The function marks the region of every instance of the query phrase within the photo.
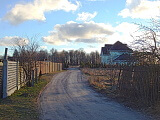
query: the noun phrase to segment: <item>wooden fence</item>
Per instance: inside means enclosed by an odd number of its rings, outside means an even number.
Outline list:
[[[37,66],[39,73],[43,74],[50,73],[56,71],[61,71],[62,69],[62,63],[46,62],[44,61],[38,61]]]
[[[151,65],[149,66],[127,66],[123,68],[122,69],[119,75],[118,89],[120,94],[124,96],[126,96],[130,98],[131,99],[141,101],[143,105],[144,104],[147,105],[151,105],[155,103],[159,100],[160,100],[160,66],[158,65]]]
[[[18,85],[18,80],[19,82],[18,77],[19,73],[18,72],[18,67],[19,67],[17,62],[8,61],[8,65],[7,80],[7,94],[8,96],[12,94],[14,90],[15,91],[17,89]]]
[[[3,63],[1,61],[0,66],[0,94],[2,98],[4,98],[11,95],[14,91],[19,89],[27,83],[29,81],[26,79],[26,75],[22,67],[23,66],[20,66],[18,62],[4,60]],[[36,66],[33,70],[33,72],[32,72],[34,76],[32,77],[36,78],[40,75],[38,74],[43,74],[50,73],[56,71],[61,71],[62,69],[62,63],[55,63],[51,62],[37,61],[38,64]]]
[[[116,90],[115,92],[122,97],[132,101],[136,101],[136,103],[141,103],[139,104],[145,106],[149,105],[148,106],[154,105],[158,101],[160,100],[160,65],[156,64],[158,65],[123,65],[105,66],[105,68],[86,68],[82,71],[85,73],[91,75],[93,75],[96,80],[96,76],[98,82],[102,82],[102,85],[107,85],[105,86],[106,88],[108,84],[105,83],[110,82],[111,89]],[[100,77],[100,76],[104,76],[105,77]]]

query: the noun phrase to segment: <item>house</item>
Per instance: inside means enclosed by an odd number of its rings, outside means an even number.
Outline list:
[[[117,43],[111,44],[105,44],[105,46],[101,48],[101,62],[104,64],[128,64],[130,61],[131,63],[132,57],[133,50],[128,47],[127,44],[124,44],[119,41],[115,42]]]

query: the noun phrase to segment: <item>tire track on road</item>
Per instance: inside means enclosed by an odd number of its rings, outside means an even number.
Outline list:
[[[134,110],[127,108],[122,105],[107,98],[92,90],[88,85],[87,81],[83,75],[82,74],[80,70],[76,69],[72,69],[62,73],[60,73],[54,77],[50,83],[47,87],[43,92],[39,99],[40,106],[41,110],[41,119],[44,120],[90,120],[88,119],[97,120],[150,120],[150,117],[142,114],[142,113],[134,111]]]

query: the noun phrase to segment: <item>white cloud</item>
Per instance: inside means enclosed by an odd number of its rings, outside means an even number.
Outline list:
[[[141,0],[126,0],[126,5],[129,9],[133,9],[137,7],[141,2]]]
[[[124,43],[131,44],[129,43],[133,42],[133,38],[132,35],[136,37],[136,36],[140,35],[140,33],[136,31],[139,29],[139,26],[135,24],[126,22],[120,23],[117,26],[113,27],[110,25],[102,23],[88,22],[81,23],[73,22],[68,22],[65,24],[61,25],[57,24],[54,28],[54,30],[50,32],[51,33],[47,36],[43,37],[43,41],[50,44],[59,45],[71,45],[73,42],[74,44],[81,43],[85,43],[89,45],[95,45],[96,43],[96,47],[91,49],[97,49],[97,45],[99,45],[103,46],[103,44],[112,43],[110,44],[114,43],[119,40],[120,41]],[[92,48],[88,46],[88,47],[84,49],[90,49]]]
[[[158,0],[154,1],[144,0],[126,0],[126,8],[121,11],[118,15],[122,16],[124,18],[128,17],[135,18],[148,19],[153,18],[157,18],[160,14],[160,1]]]
[[[132,34],[133,33],[137,31],[139,27],[137,27],[139,26],[133,23],[124,22],[120,23],[117,27],[116,25],[116,28],[115,28],[117,32],[124,33]]]
[[[139,29],[139,26],[135,24],[131,23],[124,22],[122,23],[121,23],[115,27],[115,33],[112,35],[108,37],[108,43],[114,43],[119,40],[120,41],[124,43],[131,44],[133,41],[133,37],[131,36],[138,36],[140,33],[136,31]]]
[[[70,42],[74,42],[91,43],[105,43],[107,41],[107,37],[105,36],[112,35],[114,33],[114,29],[111,25],[102,23],[96,23],[92,21],[88,22],[80,23],[78,23],[71,21],[61,25],[58,24],[54,26],[54,30],[50,32],[50,35],[42,38],[44,42],[46,42],[50,44],[59,45],[64,45]]]
[[[11,24],[16,25],[28,20],[34,20],[45,21],[46,19],[44,13],[49,11],[53,11],[62,10],[69,12],[70,11],[75,11],[79,7],[80,3],[78,2],[77,1],[75,5],[67,0],[34,0],[34,2],[23,4],[17,4],[4,16],[3,20],[6,20],[10,22]]]
[[[28,44],[29,40],[25,38],[23,38],[16,36],[11,36],[13,37],[9,36],[5,36],[7,37],[0,38],[0,46],[10,46],[23,45]]]
[[[94,18],[97,14],[97,12],[92,13],[94,14],[86,12],[82,12],[81,15],[79,12],[78,17],[76,20],[79,21],[89,21]]]
[[[47,46],[40,46],[41,49],[47,49]]]
[[[96,51],[100,52],[101,48],[103,45],[99,46],[101,45],[97,46],[94,48],[88,47],[84,48],[84,51],[87,53],[95,52]]]

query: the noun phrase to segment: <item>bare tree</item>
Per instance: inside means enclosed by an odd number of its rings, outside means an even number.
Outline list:
[[[39,61],[43,61],[48,60],[49,54],[47,50],[40,50],[38,53],[38,59]]]
[[[136,55],[138,55],[139,59],[144,60],[144,62],[157,63],[155,62],[160,61],[160,22],[157,20],[153,19],[151,20],[150,21],[150,25],[148,26],[140,24],[136,24],[139,26],[139,30],[137,32],[140,34],[136,36],[134,36],[132,37],[136,40],[134,40],[134,46],[136,46],[136,49],[141,52],[137,52]]]
[[[35,67],[37,65],[38,55],[38,50],[39,46],[37,42],[35,42],[35,38],[34,37],[30,39],[29,40],[28,38],[29,42],[28,44],[24,39],[24,43],[22,44],[20,44],[18,43],[15,49],[15,50],[14,54],[15,53],[13,57],[16,56],[16,60],[19,61],[20,67],[21,65],[26,75],[26,77],[29,82],[28,82],[30,86],[31,80],[31,72]]]

